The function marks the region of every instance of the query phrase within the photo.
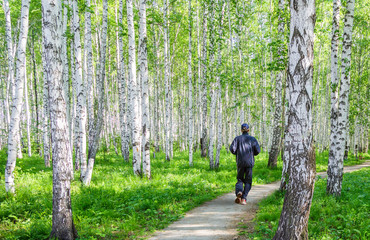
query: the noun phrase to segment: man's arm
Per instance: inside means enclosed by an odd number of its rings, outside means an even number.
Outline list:
[[[237,144],[238,146],[237,139],[238,138],[235,138],[230,146],[230,152],[235,155],[236,155],[237,149]]]
[[[252,142],[254,142],[253,147],[253,152],[255,156],[259,154],[261,150],[260,151],[260,147],[258,142],[256,139]]]

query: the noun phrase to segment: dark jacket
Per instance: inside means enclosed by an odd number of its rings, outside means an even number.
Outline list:
[[[257,140],[246,132],[245,132],[241,135],[236,137],[233,141],[230,147],[230,150],[232,154],[236,155],[237,166],[240,167],[253,167],[255,162],[254,157],[260,153],[260,147]]]

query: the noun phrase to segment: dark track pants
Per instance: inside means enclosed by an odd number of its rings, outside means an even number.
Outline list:
[[[238,167],[237,170],[237,182],[235,186],[235,194],[237,195],[238,192],[243,192],[242,199],[246,199],[249,192],[251,188],[252,184],[252,168],[242,167]],[[243,185],[244,183],[244,187],[243,189]]]

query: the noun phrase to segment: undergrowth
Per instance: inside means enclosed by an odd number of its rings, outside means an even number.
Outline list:
[[[370,239],[370,209],[369,205],[370,195],[370,168],[365,168],[358,171],[344,174],[342,189],[342,193],[340,197],[330,196],[326,194],[326,179],[319,178],[316,182],[309,220],[308,228],[309,234],[309,239],[319,239],[323,240],[330,239]],[[258,212],[254,221],[254,230],[244,231],[239,232],[247,239],[261,240],[268,239],[272,239],[277,229],[281,211],[283,206],[284,196],[283,192],[276,192],[260,202]],[[241,226],[242,230],[247,227]]]
[[[96,160],[91,185],[87,187],[82,186],[79,180],[79,171],[75,172],[75,177],[72,183],[72,207],[74,220],[80,239],[136,239],[147,236],[156,230],[164,228],[181,217],[189,210],[234,189],[236,173],[235,157],[224,150],[221,153],[220,166],[219,170],[210,170],[208,160],[201,158],[198,151],[194,156],[194,167],[189,166],[187,152],[174,152],[174,157],[170,162],[166,161],[163,153],[157,153],[155,158],[151,158],[152,180],[142,179],[133,175],[132,164],[124,162],[120,157],[111,152],[100,152]],[[52,169],[44,167],[43,159],[36,155],[17,160],[17,165],[14,172],[16,193],[13,197],[6,194],[4,186],[0,188],[0,239],[47,239],[51,231],[52,215]],[[279,180],[281,176],[282,164],[279,159],[277,169],[267,169],[268,153],[262,153],[256,157],[256,162],[253,172],[253,184],[264,184]],[[4,173],[7,155],[3,149],[0,153],[0,179],[4,180]],[[318,166],[325,165],[324,159]]]
[[[194,167],[189,166],[187,152],[175,152],[173,160],[167,162],[163,153],[157,153],[155,158],[151,160],[152,180],[142,179],[133,175],[132,164],[124,162],[121,157],[111,153],[100,153],[97,158],[90,187],[83,187],[79,180],[79,171],[75,173],[75,179],[72,183],[72,207],[74,220],[80,239],[135,239],[145,236],[158,229],[162,229],[181,217],[187,211],[203,203],[233,190],[236,180],[235,156],[222,151],[219,170],[210,170],[208,160],[200,158],[199,152],[194,155]],[[17,165],[14,172],[16,196],[6,196],[4,185],[0,188],[0,239],[46,239],[50,235],[52,219],[52,169],[44,167],[43,159],[37,156],[17,160]],[[267,154],[263,153],[256,157],[256,164],[254,170],[254,184],[262,184],[271,182],[280,178],[281,170],[281,162],[275,170],[267,169]],[[3,150],[0,154],[0,178],[4,180],[4,169],[6,162],[6,154]]]

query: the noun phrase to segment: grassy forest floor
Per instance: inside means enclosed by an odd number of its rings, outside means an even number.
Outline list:
[[[326,194],[326,178],[320,178],[316,181],[308,225],[309,239],[318,239],[322,240],[341,239],[361,240],[370,239],[370,208],[369,204],[370,198],[370,168],[367,167],[357,171],[349,173],[345,173],[343,177],[342,193],[340,197],[334,197]],[[237,239],[248,239],[259,240],[272,239],[277,229],[284,200],[284,193],[277,191],[263,200],[258,205],[258,209],[255,218],[251,221],[240,222],[239,231],[240,237]]]
[[[194,167],[189,167],[187,152],[175,152],[173,160],[169,162],[164,160],[164,154],[158,152],[152,162],[152,181],[141,179],[133,175],[131,163],[126,163],[112,152],[99,152],[94,169],[91,185],[87,187],[82,186],[79,180],[79,172],[75,172],[75,179],[72,183],[72,206],[75,224],[81,239],[135,239],[165,227],[182,216],[187,211],[225,193],[233,191],[236,176],[235,157],[222,151],[219,171],[210,171],[207,159],[201,159],[199,153],[194,154]],[[52,170],[44,167],[43,159],[35,155],[17,161],[17,166],[15,170],[16,195],[8,196],[5,192],[5,187],[0,187],[0,239],[46,239],[49,235],[51,230],[52,208]],[[267,169],[267,153],[263,153],[257,156],[253,176],[253,184],[263,184],[272,182],[280,179],[282,166],[280,160],[277,169]],[[317,154],[317,171],[325,171],[327,164],[327,152]],[[0,178],[3,182],[7,155],[5,151],[0,151]],[[351,156],[344,165],[354,165],[363,162]],[[262,236],[267,233],[262,231]]]

